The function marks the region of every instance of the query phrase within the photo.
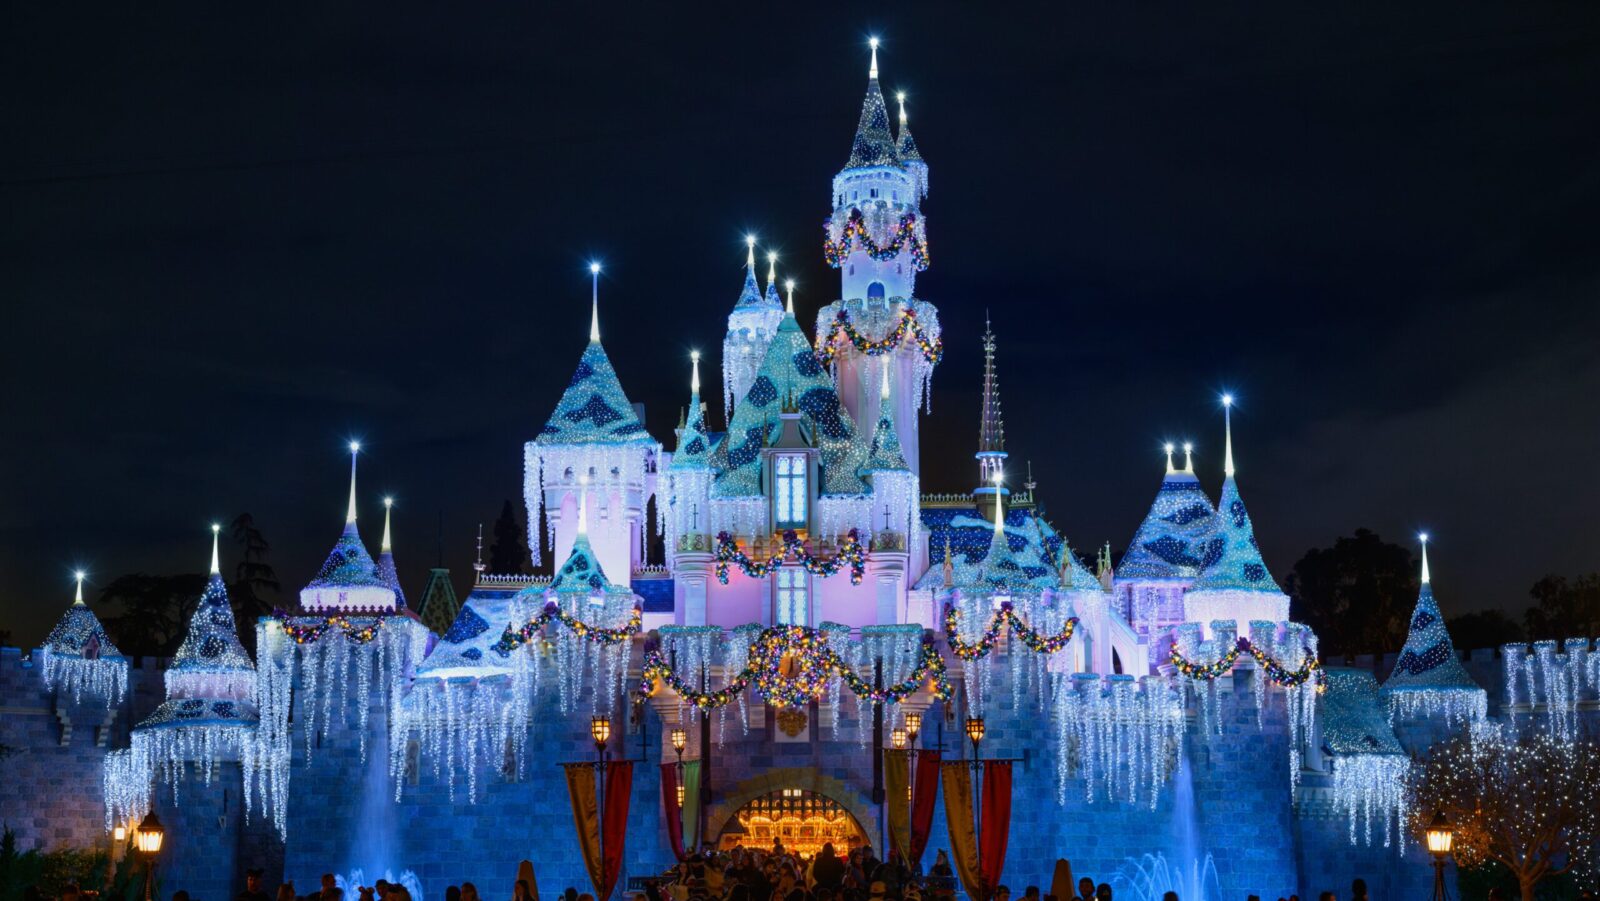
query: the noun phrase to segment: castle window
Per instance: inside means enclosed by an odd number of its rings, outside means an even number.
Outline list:
[[[868,299],[881,299],[885,297],[885,287],[883,283],[879,281],[874,281],[868,285],[867,296]]]
[[[803,455],[779,455],[774,458],[774,524],[777,529],[804,529],[807,525],[807,511],[808,493],[806,481],[807,475],[807,461]]]
[[[777,581],[775,621],[777,625],[807,625],[809,617],[808,604],[807,574],[804,569],[796,565],[783,565],[776,572]]]
[[[898,202],[898,191],[893,191],[891,194],[891,198],[894,202]]]
[[[859,200],[859,191],[853,191],[851,200]]]
[[[877,188],[871,188],[870,191],[870,198],[876,198],[879,196],[879,192]]]

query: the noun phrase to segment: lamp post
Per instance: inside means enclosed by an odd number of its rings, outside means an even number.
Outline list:
[[[155,812],[150,811],[136,829],[134,834],[135,846],[145,864],[144,889],[143,896],[145,901],[151,901],[153,888],[153,871],[155,859],[161,850],[164,838],[164,829]]]
[[[687,731],[679,726],[670,731],[670,740],[677,758],[676,772],[677,776],[676,793],[676,801],[680,815],[685,801],[685,787],[683,783],[684,769],[683,756],[687,743]]]
[[[1435,901],[1446,901],[1447,897],[1444,878],[1444,867],[1453,847],[1453,828],[1441,809],[1436,812],[1425,831],[1427,849],[1432,856],[1435,873],[1434,889],[1432,897]]]
[[[599,851],[599,860],[602,885],[596,887],[597,893],[603,893],[606,867],[605,840],[605,797],[604,793],[606,777],[606,746],[611,734],[611,723],[608,716],[594,716],[591,720],[591,735],[596,746],[597,760],[595,766],[598,778],[597,804]]]
[[[907,712],[904,719],[909,746],[908,757],[908,783],[907,788],[908,802],[914,801],[914,786],[916,779],[917,740],[922,727],[922,714],[918,712]]]

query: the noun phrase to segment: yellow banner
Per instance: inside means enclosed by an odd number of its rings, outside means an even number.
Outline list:
[[[564,768],[575,827],[584,863],[597,897],[602,893],[603,873],[600,857],[599,819],[597,802],[595,769],[589,764],[565,764]]]
[[[946,764],[942,768],[942,776],[948,834],[951,842],[951,856],[959,877],[969,897],[973,899],[985,899],[987,895],[982,884],[982,878],[978,863],[978,847],[973,805],[973,789],[969,764],[963,762]]]
[[[885,749],[884,769],[888,825],[890,833],[891,846],[899,852],[901,862],[909,862],[911,835],[910,821],[911,811],[909,753],[903,750]]]

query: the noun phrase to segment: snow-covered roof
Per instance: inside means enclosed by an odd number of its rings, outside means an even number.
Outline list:
[[[604,444],[654,444],[637,417],[600,342],[592,339],[584,350],[577,367],[557,406],[533,443],[542,446]]]
[[[1235,478],[1229,475],[1224,482],[1217,512],[1215,532],[1206,544],[1206,564],[1188,591],[1194,592],[1213,591],[1233,591],[1282,593],[1262,559],[1249,514],[1239,494]]]
[[[45,653],[61,658],[99,659],[104,660],[123,659],[122,653],[117,649],[100,621],[80,598],[72,603],[48,635],[43,646]]]
[[[1326,690],[1318,699],[1323,744],[1331,752],[1338,755],[1371,754],[1405,754],[1390,724],[1386,709],[1379,697],[1377,680],[1370,671],[1342,668],[1330,668],[1325,671]]]
[[[972,508],[925,508],[920,511],[922,524],[929,532],[930,567],[914,586],[919,589],[937,589],[942,586],[946,543],[948,539],[952,560],[952,581],[955,587],[971,590],[984,585],[984,569],[994,542],[994,525]],[[1014,508],[1006,511],[1004,534],[1012,563],[991,567],[991,573],[1008,572],[1017,587],[1032,590],[1060,587],[1055,561],[1062,542],[1060,538],[1043,520],[1036,523],[1032,511]]]
[[[1385,693],[1435,690],[1482,690],[1467,672],[1455,650],[1429,582],[1423,582],[1410,623],[1407,640],[1388,679],[1382,684]]]
[[[518,629],[542,606],[542,596],[535,593],[478,589],[470,594],[449,628],[416,668],[416,679],[442,679],[460,677],[484,678],[513,672],[514,667],[510,652],[495,649],[507,628]]]
[[[239,640],[234,616],[225,586],[219,573],[213,572],[189,621],[185,637],[168,669],[167,673],[254,673],[255,667]]]
[[[1196,578],[1206,563],[1221,553],[1221,541],[1213,535],[1217,520],[1216,512],[1192,472],[1168,472],[1149,511],[1116,569],[1115,577],[1120,580],[1186,581]]]
[[[362,541],[355,520],[348,520],[334,547],[313,580],[306,586],[306,590],[324,589],[377,588],[388,590],[387,586],[378,575],[376,565]]]

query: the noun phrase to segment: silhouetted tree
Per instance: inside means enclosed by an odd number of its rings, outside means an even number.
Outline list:
[[[1447,620],[1446,627],[1456,648],[1461,649],[1495,648],[1508,643],[1518,643],[1526,641],[1526,634],[1521,624],[1506,612],[1498,609],[1489,609],[1460,615]]]
[[[491,546],[488,572],[496,574],[521,574],[528,552],[526,533],[511,501],[506,499],[501,512],[493,527],[493,542]]]
[[[1564,577],[1546,575],[1530,589],[1530,595],[1537,605],[1527,610],[1525,618],[1529,640],[1549,640],[1600,634],[1600,573],[1590,573],[1570,581]]]
[[[101,590],[97,599],[99,603],[119,608],[119,614],[104,618],[104,625],[116,645],[124,654],[148,656],[166,656],[175,653],[184,636],[188,621],[209,578],[204,574],[156,575],[135,573],[119,576]]]
[[[256,526],[251,514],[247,512],[238,515],[230,525],[230,534],[243,549],[243,558],[235,567],[235,578],[228,588],[242,644],[253,653],[255,646],[255,625],[258,618],[271,612],[281,587],[271,566],[265,561],[271,545]],[[268,591],[274,596],[271,600],[264,596]]]
[[[1326,655],[1396,652],[1402,647],[1419,587],[1418,565],[1407,548],[1385,542],[1376,534],[1364,528],[1356,530],[1352,537],[1339,537],[1331,548],[1310,549],[1294,566],[1286,587],[1292,601],[1294,619],[1312,626],[1320,640],[1320,650]]]

